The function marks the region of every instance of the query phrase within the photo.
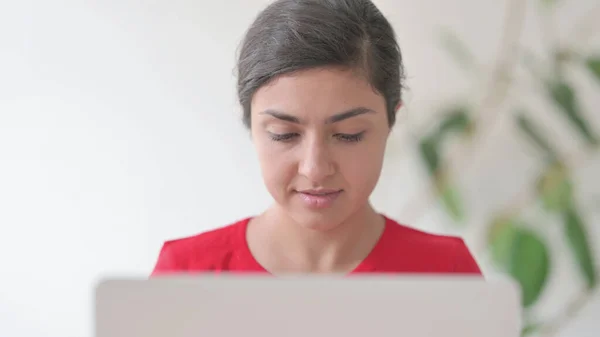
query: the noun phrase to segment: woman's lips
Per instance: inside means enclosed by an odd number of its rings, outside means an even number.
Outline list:
[[[319,189],[317,190],[307,190],[297,191],[300,197],[303,202],[307,207],[312,208],[320,209],[330,207],[339,196],[342,192],[342,190],[324,189]]]

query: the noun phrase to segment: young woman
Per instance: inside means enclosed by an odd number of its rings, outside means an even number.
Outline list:
[[[261,272],[275,275],[289,273],[453,273],[480,274],[480,269],[460,238],[430,234],[409,228],[377,212],[368,200],[380,176],[386,143],[401,104],[404,77],[402,59],[392,26],[370,0],[278,0],[262,11],[247,32],[238,61],[238,91],[244,122],[251,133],[266,187],[274,199],[273,205],[261,214],[194,236],[166,242],[162,248],[152,275],[187,272]]]

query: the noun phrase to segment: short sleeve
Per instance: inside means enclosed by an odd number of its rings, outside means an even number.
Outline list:
[[[183,269],[179,260],[176,255],[172,245],[168,242],[165,242],[160,250],[159,255],[152,272],[150,277],[156,276],[178,272]]]
[[[457,242],[456,254],[456,258],[454,270],[454,273],[465,274],[469,274],[482,275],[481,269],[465,243],[463,239],[458,239]]]

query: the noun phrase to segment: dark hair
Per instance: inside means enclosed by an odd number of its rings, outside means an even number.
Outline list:
[[[359,70],[364,74],[374,89],[385,97],[389,126],[393,126],[396,118],[395,108],[401,100],[404,77],[402,58],[393,29],[388,21],[370,0],[277,0],[264,9],[258,16],[248,30],[241,46],[237,67],[238,71],[238,79],[237,88],[239,101],[243,109],[243,123],[250,128],[251,116],[250,107],[253,96],[258,89],[278,76],[307,69],[328,66],[339,66]]]

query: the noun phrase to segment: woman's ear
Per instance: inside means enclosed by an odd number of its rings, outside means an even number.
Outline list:
[[[399,101],[395,107],[394,112],[395,113],[397,113],[403,105],[402,101]],[[391,134],[392,130],[392,128],[389,128],[388,133],[388,137]]]
[[[398,112],[399,110],[403,105],[402,101],[399,101],[395,108],[395,112]]]

